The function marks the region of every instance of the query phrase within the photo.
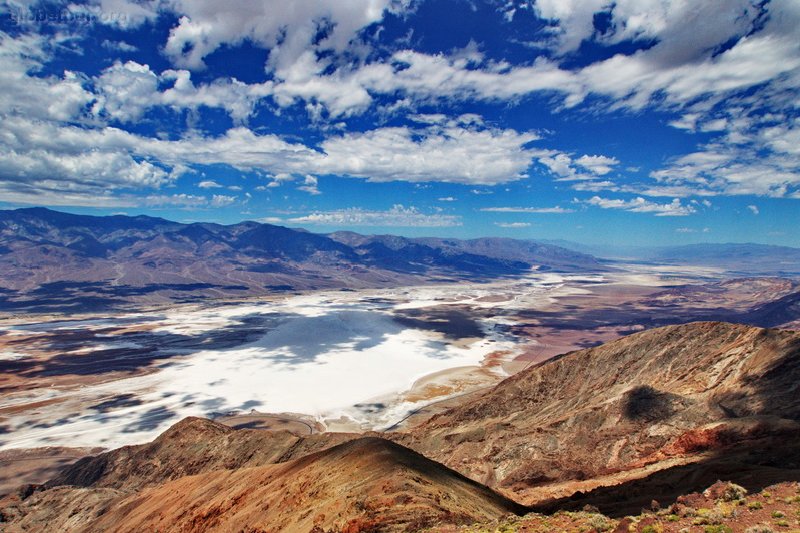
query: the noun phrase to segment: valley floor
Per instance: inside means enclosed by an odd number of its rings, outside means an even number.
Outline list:
[[[314,292],[280,297],[166,307],[123,314],[61,317],[7,317],[0,322],[0,398],[0,465],[18,464],[28,449],[50,448],[25,459],[31,467],[22,481],[43,482],[61,462],[75,456],[74,448],[111,448],[148,441],[185,416],[206,416],[240,428],[285,429],[307,434],[326,431],[395,430],[413,425],[520,370],[561,353],[592,346],[657,325],[728,316],[747,318],[749,310],[794,291],[793,283],[773,278],[719,283],[720,272],[704,269],[628,266],[618,272],[584,276],[538,273],[522,278],[483,283],[433,285],[395,289]]]

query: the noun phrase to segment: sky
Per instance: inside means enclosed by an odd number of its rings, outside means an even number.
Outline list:
[[[343,229],[361,232],[462,237],[497,236],[531,239],[561,239],[592,244],[677,244],[701,242],[757,242],[800,247],[800,0],[260,0],[122,0],[56,1],[0,0],[0,208],[43,206],[75,213],[149,215],[180,221],[235,222],[253,220],[325,232]]]

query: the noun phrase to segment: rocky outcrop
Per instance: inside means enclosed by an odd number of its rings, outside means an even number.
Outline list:
[[[472,400],[436,416],[398,439],[403,443],[490,486],[501,488],[530,504],[548,495],[546,487],[565,482],[577,482],[629,472],[641,475],[654,470],[653,466],[691,462],[730,447],[753,445],[772,437],[785,441],[787,436],[800,434],[800,334],[717,322],[705,322],[647,330],[595,348],[570,353],[519,373]]]

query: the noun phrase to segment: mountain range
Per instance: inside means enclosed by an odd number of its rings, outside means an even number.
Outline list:
[[[329,433],[301,436],[284,431],[238,430],[201,418],[184,419],[150,444],[125,447],[78,461],[45,485],[24,487],[0,501],[0,516],[9,531],[37,531],[46,526],[61,531],[142,531],[299,531],[328,532],[415,531],[432,527],[445,532],[472,523],[494,523],[510,515],[584,509],[618,518],[648,508],[677,509],[688,501],[682,494],[707,488],[721,478],[743,494],[780,482],[800,480],[800,333],[715,322],[700,322],[643,331],[598,347],[571,352],[525,370],[414,427],[395,432],[359,434]],[[648,519],[669,523],[664,514]]]
[[[591,245],[565,240],[543,240],[540,242],[592,255],[616,262],[641,262],[671,265],[691,265],[711,267],[726,271],[730,276],[800,276],[800,248],[753,243],[702,243],[673,246],[638,246],[618,244]]]
[[[539,242],[494,238],[468,240],[423,238],[415,239],[387,235],[366,236],[344,231],[327,235],[254,222],[225,225],[206,223],[184,224],[146,216],[115,216],[99,217],[69,214],[42,208],[0,211],[0,268],[4,273],[0,281],[0,310],[82,311],[108,309],[129,302],[189,301],[197,298],[271,294],[298,290],[379,287],[519,275],[536,268],[541,271],[570,272],[600,271],[609,268],[590,255]]]

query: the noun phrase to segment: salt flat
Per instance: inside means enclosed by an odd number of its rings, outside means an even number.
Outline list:
[[[11,386],[0,398],[3,433],[0,437],[0,449],[47,446],[114,447],[148,441],[182,418],[190,415],[212,417],[232,412],[297,413],[310,416],[329,429],[384,429],[425,404],[499,381],[510,367],[503,365],[540,341],[521,334],[519,312],[550,307],[561,298],[590,295],[592,287],[624,282],[631,275],[642,285],[659,286],[658,277],[648,272],[609,275],[573,276],[533,272],[529,277],[484,283],[439,285],[360,291],[326,291],[259,300],[184,305],[141,313],[51,321],[18,321],[2,326],[0,360],[16,365],[9,374]]]

